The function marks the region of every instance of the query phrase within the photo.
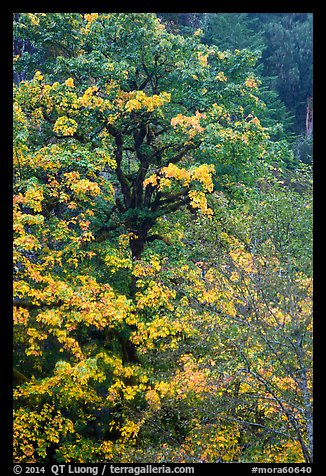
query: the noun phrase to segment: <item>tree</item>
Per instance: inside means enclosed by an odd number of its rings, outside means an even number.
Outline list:
[[[187,272],[178,284],[179,293],[196,309],[198,335],[191,343],[193,358],[201,363],[204,372],[208,372],[206,395],[198,409],[203,427],[198,448],[199,453],[206,447],[205,461],[212,462],[217,456],[223,460],[252,461],[302,461],[311,462],[313,453],[312,432],[312,317],[311,222],[311,182],[302,175],[300,181],[308,187],[300,192],[275,182],[268,190],[256,193],[252,202],[248,196],[245,205],[229,203],[223,195],[217,195],[218,206],[213,223],[208,226],[201,220],[201,226],[187,230],[184,253],[189,253],[188,263],[194,262],[198,272]],[[226,438],[224,444],[215,449],[204,438],[205,433],[210,441],[219,440],[222,427],[234,437]]]
[[[307,100],[312,94],[312,46],[313,18],[311,13],[273,14],[248,14],[258,20],[253,26],[262,32],[266,48],[262,56],[263,72],[264,76],[271,78],[271,87],[278,92],[280,98],[284,103],[295,118],[295,132],[302,133],[305,129],[305,124]]]
[[[243,49],[247,48],[252,51],[264,49],[264,44],[261,32],[255,30],[251,25],[256,22],[245,13],[212,13],[206,15],[204,41],[209,44],[213,44],[218,45],[220,49],[233,51],[236,49]]]
[[[15,223],[14,286],[15,366],[22,375],[15,390],[15,460],[20,461],[137,461],[137,443],[142,448],[153,435],[153,424],[160,423],[166,444],[172,446],[171,458],[178,460],[176,453],[181,441],[187,446],[203,417],[203,401],[214,394],[216,387],[209,380],[211,364],[193,353],[190,346],[204,322],[196,288],[203,289],[203,270],[197,262],[186,263],[188,257],[180,241],[189,227],[202,218],[213,224],[213,191],[233,195],[254,184],[279,152],[258,117],[263,110],[257,94],[258,82],[253,72],[256,56],[249,51],[222,52],[216,47],[201,44],[200,31],[187,38],[167,32],[154,14],[18,14],[15,27],[16,35],[29,42],[30,48],[14,59],[16,71],[23,71],[25,79],[14,88],[14,201]],[[186,272],[189,283],[189,296],[197,299],[193,302],[179,292]],[[235,440],[230,439],[231,448],[224,457],[228,460],[238,457]],[[214,422],[212,429],[220,438],[224,427]],[[161,457],[157,451],[163,440],[153,438],[157,460]],[[207,458],[220,457],[214,451],[208,451]]]

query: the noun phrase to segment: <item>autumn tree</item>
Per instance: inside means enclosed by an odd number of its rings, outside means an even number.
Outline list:
[[[200,30],[186,38],[168,32],[154,14],[81,14],[30,13],[16,15],[15,35],[31,46],[14,56],[15,71],[24,73],[25,80],[14,86],[14,211],[15,215],[14,286],[15,360],[17,380],[15,395],[15,460],[20,461],[136,461],[137,447],[153,436],[152,427],[158,420],[164,429],[167,414],[168,427],[162,433],[173,447],[171,458],[176,461],[175,449],[184,441],[185,450],[202,418],[200,410],[194,420],[190,409],[216,390],[208,365],[214,365],[214,358],[200,360],[189,348],[206,319],[198,308],[198,291],[203,290],[205,269],[191,260],[183,247],[184,232],[202,218],[211,224],[219,206],[211,194],[241,195],[246,187],[252,187],[267,169],[270,161],[277,160],[286,147],[270,142],[268,131],[258,119],[265,109],[257,94],[259,83],[252,70],[257,57],[249,51],[222,52],[216,47],[202,44]],[[229,428],[231,448],[224,459],[238,458],[237,443]],[[189,293],[195,305],[179,292],[185,274],[189,279]],[[225,428],[218,424],[217,429],[220,439]],[[189,416],[188,426],[181,423],[185,415]],[[218,458],[213,450],[206,458]]]
[[[184,254],[189,254],[188,263],[192,264],[183,277],[179,273],[179,292],[200,316],[198,327],[201,337],[192,341],[192,352],[208,374],[207,395],[198,406],[203,428],[197,450],[208,461],[212,461],[213,449],[210,455],[202,449],[209,447],[205,434],[212,440],[214,433],[221,444],[215,450],[215,455],[224,460],[236,458],[240,461],[300,461],[311,462],[313,457],[312,424],[312,308],[311,230],[311,178],[301,171],[290,185],[275,179],[264,192],[255,190],[253,197],[248,196],[245,203],[232,204],[222,193],[216,196],[218,206],[212,223],[207,227],[204,219],[186,233]],[[221,428],[233,435],[223,440]],[[295,189],[299,175],[302,187],[299,191]],[[186,452],[193,448],[189,441]],[[216,390],[209,395],[209,387]]]

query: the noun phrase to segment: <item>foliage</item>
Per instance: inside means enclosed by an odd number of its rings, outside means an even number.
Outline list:
[[[254,50],[262,50],[264,47],[264,43],[261,32],[254,31],[254,19],[250,19],[246,13],[214,13],[210,14],[206,14],[204,41],[210,44],[216,44],[223,50],[247,49]]]
[[[221,51],[215,45],[204,45],[198,32],[186,37],[168,32],[154,14],[21,13],[16,16],[15,35],[29,42],[30,48],[15,58],[15,69],[24,73],[25,79],[14,87],[14,310],[15,346],[14,364],[21,377],[14,389],[14,457],[17,462],[89,462],[94,461],[135,462],[196,462],[235,461],[299,462],[312,460],[311,409],[311,271],[310,267],[311,189],[309,168],[284,172],[282,166],[293,158],[285,140],[270,140],[273,131],[264,124],[265,109],[259,96],[259,81],[254,72],[257,55],[249,50]]]
[[[186,35],[201,31],[203,43],[210,45],[216,45],[222,50],[248,49],[252,51],[261,51],[261,56],[257,65],[256,74],[262,76],[265,89],[261,97],[268,105],[267,112],[271,120],[284,125],[288,139],[290,134],[302,134],[305,130],[305,118],[307,101],[312,95],[312,38],[313,18],[311,13],[234,13],[172,14],[158,14],[172,31]]]
[[[313,73],[312,69],[313,21],[313,17],[311,13],[280,14],[248,14],[254,16],[258,21],[254,24],[263,34],[266,47],[264,51],[262,59],[263,71],[264,76],[269,77],[272,88],[278,92],[280,98],[295,118],[294,131],[297,133],[303,132],[305,128],[305,119],[307,98],[312,95],[312,79]]]

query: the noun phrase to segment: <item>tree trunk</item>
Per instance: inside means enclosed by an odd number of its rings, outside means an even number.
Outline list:
[[[129,241],[133,260],[139,260],[144,249],[145,244],[148,231],[146,230],[133,230]],[[123,358],[124,362],[133,363],[138,363],[139,361],[137,354],[136,346],[130,341],[130,336],[121,339],[120,343],[122,347]],[[134,300],[136,294],[137,288],[137,277],[131,274],[131,279],[129,295],[132,300]],[[132,325],[127,325],[130,332],[136,330],[136,326]]]
[[[138,260],[139,260],[144,249],[145,243],[147,236],[147,230],[146,232],[140,231],[136,231],[138,232],[134,232],[129,241],[132,254],[132,257],[133,261]],[[137,277],[133,275],[132,275],[131,279],[130,292],[130,299],[134,299],[136,293],[137,287]]]
[[[306,118],[306,137],[307,139],[311,138],[313,130],[313,99],[312,97],[308,97],[307,99]]]
[[[145,243],[147,236],[147,232],[137,231],[130,237],[130,246],[132,254],[132,259],[135,260],[139,260],[144,249]]]

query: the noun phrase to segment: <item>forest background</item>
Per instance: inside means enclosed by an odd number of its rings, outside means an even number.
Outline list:
[[[14,15],[14,406],[14,458],[16,462],[313,462],[312,404],[312,158],[313,126],[312,63],[312,13],[138,14],[22,13]]]

